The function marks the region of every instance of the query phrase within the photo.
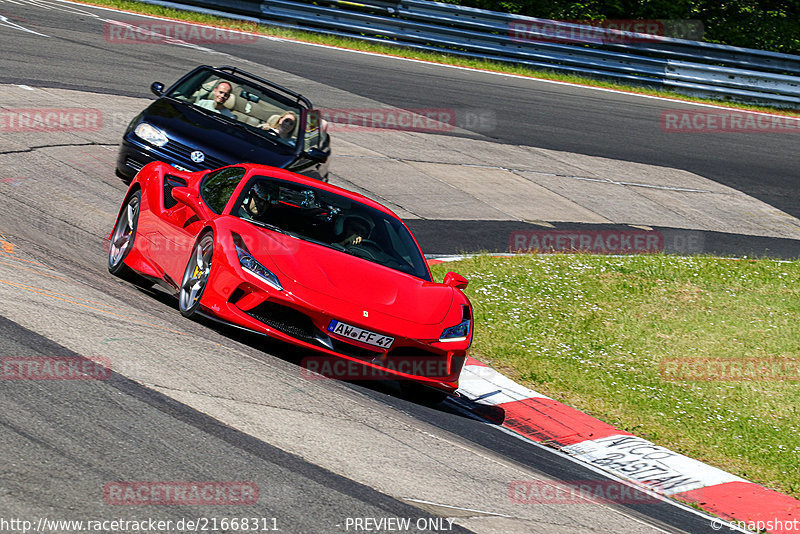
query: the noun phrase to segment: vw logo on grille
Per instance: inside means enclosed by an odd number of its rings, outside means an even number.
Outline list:
[[[203,152],[199,151],[193,151],[190,156],[193,162],[198,163],[199,163],[203,162],[205,158],[205,154]]]

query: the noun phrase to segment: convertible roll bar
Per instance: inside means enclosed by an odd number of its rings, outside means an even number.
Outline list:
[[[218,67],[209,67],[219,71],[230,72],[230,73],[243,78],[249,78],[267,86],[280,91],[294,98],[298,103],[302,102],[306,108],[311,109],[313,108],[312,103],[305,97],[296,92],[275,83],[232,66],[222,66]]]

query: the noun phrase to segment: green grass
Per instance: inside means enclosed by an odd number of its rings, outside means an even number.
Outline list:
[[[693,102],[700,102],[735,108],[794,116],[800,116],[800,111],[783,109],[762,105],[756,105],[686,96],[675,92],[635,86],[552,71],[535,69],[510,63],[494,62],[465,58],[452,54],[421,51],[405,48],[387,39],[386,44],[380,44],[304,31],[288,29],[196,13],[142,3],[130,0],[90,0],[83,3],[189,22],[193,22],[312,43],[322,44],[349,49],[376,53],[482,70],[512,74],[528,77],[631,92]]]
[[[798,498],[800,494],[800,381],[764,374],[756,381],[676,380],[661,373],[661,360],[678,359],[700,363],[709,359],[789,359],[795,370],[800,368],[800,262],[646,255],[623,257],[560,254],[503,258],[480,256],[432,267],[437,280],[453,269],[471,280],[467,292],[475,308],[474,356],[528,386],[611,424],[679,452]]]

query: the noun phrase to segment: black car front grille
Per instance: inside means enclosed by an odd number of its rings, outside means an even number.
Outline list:
[[[133,169],[137,172],[141,170],[145,165],[145,163],[143,163],[134,159],[129,156],[125,158],[125,165]]]
[[[167,144],[162,147],[162,150],[185,160],[192,162],[192,165],[202,169],[214,169],[225,166],[229,163],[210,156],[201,150],[205,156],[205,160],[199,163],[193,162],[191,155],[194,152],[198,150],[198,149],[183,144],[174,140],[170,139]]]

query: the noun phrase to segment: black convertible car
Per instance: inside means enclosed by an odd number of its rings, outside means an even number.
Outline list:
[[[152,161],[164,161],[180,170],[195,171],[217,168],[236,163],[257,163],[283,168],[322,180],[327,181],[330,152],[329,138],[319,115],[307,98],[272,82],[233,67],[200,66],[185,75],[165,92],[163,83],[154,82],[150,89],[159,98],[133,119],[125,132],[117,161],[117,174],[130,181],[140,169]]]

